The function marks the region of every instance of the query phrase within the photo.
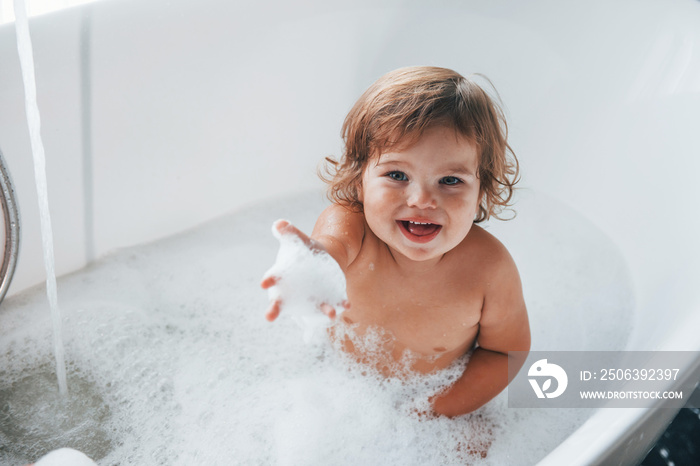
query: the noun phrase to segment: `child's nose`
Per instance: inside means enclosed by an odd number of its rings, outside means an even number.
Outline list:
[[[435,208],[437,205],[437,201],[435,196],[431,189],[416,183],[411,187],[407,200],[407,202],[410,207],[414,207],[422,209]]]

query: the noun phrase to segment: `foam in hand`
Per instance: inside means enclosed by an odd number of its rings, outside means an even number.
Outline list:
[[[273,224],[272,233],[280,241],[280,248],[275,262],[265,275],[278,277],[277,283],[267,291],[271,301],[277,299],[281,300],[281,314],[290,314],[302,330],[305,343],[312,343],[323,333],[318,331],[327,328],[331,321],[320,309],[320,305],[325,303],[335,308],[338,315],[344,310],[343,302],[347,300],[345,276],[337,262],[325,251],[311,249],[295,234],[282,234],[277,230],[278,220]]]

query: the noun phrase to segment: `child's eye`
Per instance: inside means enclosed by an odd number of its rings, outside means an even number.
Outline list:
[[[462,182],[463,181],[458,178],[453,176],[445,176],[447,177],[443,177],[440,181],[441,184],[450,185],[454,185],[458,184]]]
[[[384,176],[387,176],[393,180],[398,181],[407,181],[407,177],[405,173],[398,171],[392,171],[388,173]]]

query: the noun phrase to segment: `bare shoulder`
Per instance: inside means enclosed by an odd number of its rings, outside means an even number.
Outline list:
[[[475,256],[480,262],[479,266],[484,295],[484,299],[480,322],[479,345],[487,349],[502,351],[527,350],[530,344],[530,334],[527,313],[523,295],[521,279],[515,262],[506,247],[494,236],[480,227],[475,226],[474,235],[471,241]]]
[[[359,252],[365,235],[364,213],[354,211],[344,206],[337,204],[331,204],[321,214],[315,224],[311,237],[322,245],[338,262],[343,270],[353,261]]]
[[[481,273],[489,275],[498,274],[517,273],[517,267],[510,253],[500,240],[490,233],[478,225],[474,225],[470,231],[465,245],[468,249],[469,254],[478,262]]]
[[[360,236],[364,235],[364,216],[362,212],[354,211],[347,207],[334,203],[327,207],[320,215],[315,225],[312,236],[319,236],[328,235],[340,237],[347,236]]]

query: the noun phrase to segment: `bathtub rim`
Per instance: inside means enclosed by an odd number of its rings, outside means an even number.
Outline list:
[[[611,464],[611,461],[630,460],[629,448],[632,443],[637,443],[632,450],[636,452],[635,461],[640,462],[648,453],[674,418],[681,408],[666,406],[674,401],[655,400],[647,408],[599,408],[562,442],[538,462],[538,466],[557,466],[563,464],[569,464],[573,466],[602,465]],[[672,385],[678,386],[695,381],[695,391],[700,385],[700,358],[690,359],[683,365],[681,373],[686,375]],[[681,326],[669,337],[670,342],[675,338],[688,338],[692,333],[693,326]],[[700,341],[692,352],[700,353]],[[575,451],[579,454],[575,459],[570,456],[571,451]],[[669,346],[660,350],[673,351]],[[651,431],[654,435],[644,435]]]

